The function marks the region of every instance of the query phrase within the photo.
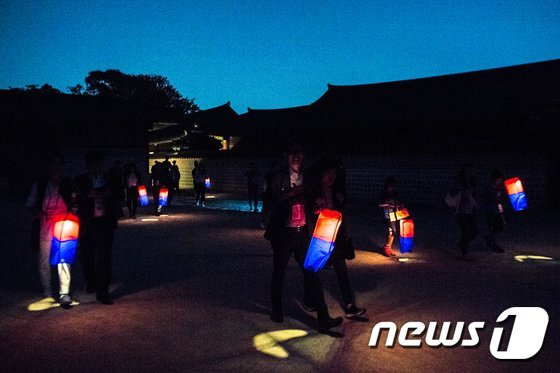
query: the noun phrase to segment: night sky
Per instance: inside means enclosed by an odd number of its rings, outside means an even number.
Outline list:
[[[560,58],[560,1],[351,1],[79,1],[0,1],[0,88],[22,87],[28,84],[50,84],[66,92],[69,85],[82,84],[89,71],[114,68],[130,74],[156,74],[165,76],[185,97],[194,98],[202,110],[230,101],[235,110],[242,114],[249,107],[258,109],[287,107],[310,104],[326,91],[327,83],[344,85],[382,82],[477,70]]]

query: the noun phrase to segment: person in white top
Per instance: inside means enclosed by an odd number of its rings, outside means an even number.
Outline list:
[[[55,155],[48,161],[48,177],[35,182],[27,199],[26,206],[34,216],[40,218],[39,241],[39,274],[45,298],[52,298],[50,255],[52,241],[54,222],[54,216],[69,212],[69,208],[71,189],[71,184],[67,179],[63,178],[63,172],[64,162],[61,156]],[[57,264],[59,284],[60,305],[64,308],[70,308],[72,303],[70,296],[70,283],[71,279],[70,264],[66,263]]]

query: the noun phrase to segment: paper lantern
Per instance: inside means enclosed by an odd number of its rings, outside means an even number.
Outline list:
[[[411,252],[413,248],[414,230],[414,224],[412,219],[401,219],[400,222],[400,249],[401,253]]]
[[[328,210],[321,210],[310,244],[304,264],[304,268],[316,272],[322,268],[323,268],[333,250],[338,230],[342,220],[342,214],[336,211]]]
[[[164,187],[163,186],[160,190],[159,195],[159,205],[164,206],[168,205],[167,204],[168,198],[168,189]]]
[[[208,190],[211,186],[211,183],[210,178],[206,178],[205,181],[205,186]]]
[[[525,209],[528,207],[527,203],[526,198],[522,184],[519,178],[511,178],[505,181],[505,186],[513,208],[516,211],[520,211]]]
[[[52,266],[61,263],[65,263],[72,264],[74,261],[77,247],[79,231],[79,221],[78,217],[70,213],[55,216],[50,255],[50,262]]]
[[[390,221],[392,222],[407,218],[408,216],[409,218],[409,213],[407,209],[405,208],[403,208],[389,213]]]
[[[141,207],[142,206],[147,206],[149,202],[147,192],[146,187],[142,185],[143,186],[138,186],[139,199]]]

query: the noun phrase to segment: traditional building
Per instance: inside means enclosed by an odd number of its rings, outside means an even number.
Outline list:
[[[345,153],[359,153],[435,151],[455,152],[490,151],[507,151],[517,147],[522,148],[532,147],[549,148],[556,147],[559,132],[560,98],[560,59],[544,62],[458,74],[385,83],[347,86],[328,85],[327,91],[316,101],[307,106],[269,110],[249,110],[239,118],[239,126],[245,138],[238,148],[260,152],[278,148],[289,139],[294,138],[306,143],[307,148],[318,151],[333,150]]]
[[[222,150],[229,150],[233,148],[239,139],[239,131],[237,127],[238,115],[231,107],[229,101],[226,104],[205,110],[201,110],[187,115],[183,121],[179,123],[173,123],[162,126],[158,126],[149,132],[150,154],[153,157],[168,155],[183,156],[197,152],[221,149]]]

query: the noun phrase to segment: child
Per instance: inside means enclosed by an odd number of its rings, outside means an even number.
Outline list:
[[[396,211],[401,210],[404,208],[402,203],[400,202],[397,190],[397,182],[395,178],[391,176],[386,178],[383,189],[380,196],[379,207],[383,208],[384,216],[388,230],[387,244],[384,247],[384,251],[387,256],[393,256],[397,255],[393,252],[392,247],[396,230],[396,219],[391,219],[391,214],[396,214]]]
[[[503,204],[504,206],[504,179],[503,174],[499,171],[495,170],[491,173],[490,184],[486,189],[484,196],[485,213],[490,233],[484,237],[486,242],[493,252],[504,253],[504,250],[497,244],[497,235],[504,231]]]

